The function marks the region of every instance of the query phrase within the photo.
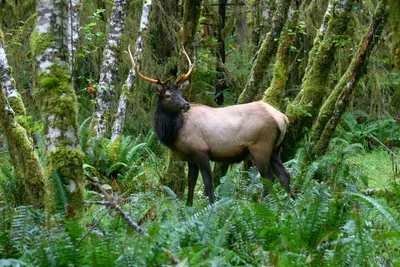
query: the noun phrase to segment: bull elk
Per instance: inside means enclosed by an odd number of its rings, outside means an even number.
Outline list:
[[[214,195],[210,160],[218,162],[235,163],[242,161],[249,156],[253,158],[261,176],[273,182],[275,174],[284,188],[289,193],[290,176],[283,164],[280,157],[280,149],[285,133],[288,120],[284,114],[264,102],[258,102],[219,108],[214,108],[198,104],[189,104],[182,96],[177,85],[189,78],[194,66],[185,51],[184,53],[189,62],[189,71],[176,80],[175,84],[167,84],[171,78],[164,81],[147,77],[140,73],[134,60],[129,47],[128,53],[133,67],[140,78],[149,82],[160,85],[157,90],[158,100],[154,118],[154,129],[161,142],[173,151],[183,160],[188,162],[188,195],[187,204],[192,205],[195,186],[200,169],[206,192],[210,202],[214,203]],[[267,194],[265,189],[263,195]]]

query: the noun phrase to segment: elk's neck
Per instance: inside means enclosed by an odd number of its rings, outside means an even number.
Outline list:
[[[154,128],[157,135],[163,144],[169,147],[172,147],[178,136],[179,132],[183,125],[183,118],[181,113],[177,114],[178,115],[166,113],[158,104],[157,106],[154,118]]]

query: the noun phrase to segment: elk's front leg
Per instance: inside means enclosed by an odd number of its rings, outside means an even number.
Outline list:
[[[194,163],[188,163],[188,169],[189,167],[188,174],[188,194],[187,205],[190,206],[193,204],[194,190],[197,181],[199,170],[198,166]]]

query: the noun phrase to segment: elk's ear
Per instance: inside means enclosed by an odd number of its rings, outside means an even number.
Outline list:
[[[156,93],[158,96],[162,93],[163,89],[163,87],[159,85],[156,85]]]
[[[180,92],[185,92],[189,87],[190,83],[187,81],[186,81],[182,83],[178,86]]]

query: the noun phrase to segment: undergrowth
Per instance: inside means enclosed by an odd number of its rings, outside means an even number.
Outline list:
[[[311,163],[305,163],[301,148],[295,158],[286,164],[292,175],[292,187],[294,198],[289,197],[278,184],[267,183],[270,193],[264,199],[260,199],[263,182],[255,170],[243,172],[238,164],[233,166],[216,189],[217,202],[210,206],[199,181],[193,207],[188,207],[169,190],[159,185],[158,178],[165,163],[161,157],[153,152],[159,149],[158,142],[153,139],[153,133],[135,138],[123,137],[117,146],[113,146],[107,141],[89,137],[85,131],[85,121],[80,128],[80,140],[85,153],[85,173],[88,179],[99,182],[108,193],[113,196],[122,209],[148,233],[150,237],[141,236],[128,225],[124,218],[108,205],[102,205],[106,199],[89,181],[86,187],[86,217],[79,222],[64,219],[65,207],[62,193],[58,193],[60,200],[60,214],[50,215],[39,209],[23,205],[20,200],[20,189],[9,160],[5,153],[0,153],[2,165],[0,175],[0,266],[164,266],[172,264],[172,256],[180,260],[179,266],[399,266],[400,255],[399,186],[395,184],[389,184],[390,194],[366,195],[362,190],[368,186],[369,180],[362,167],[348,159],[359,153],[365,153],[364,146],[334,140],[329,154]],[[53,181],[61,178],[55,174]]]

